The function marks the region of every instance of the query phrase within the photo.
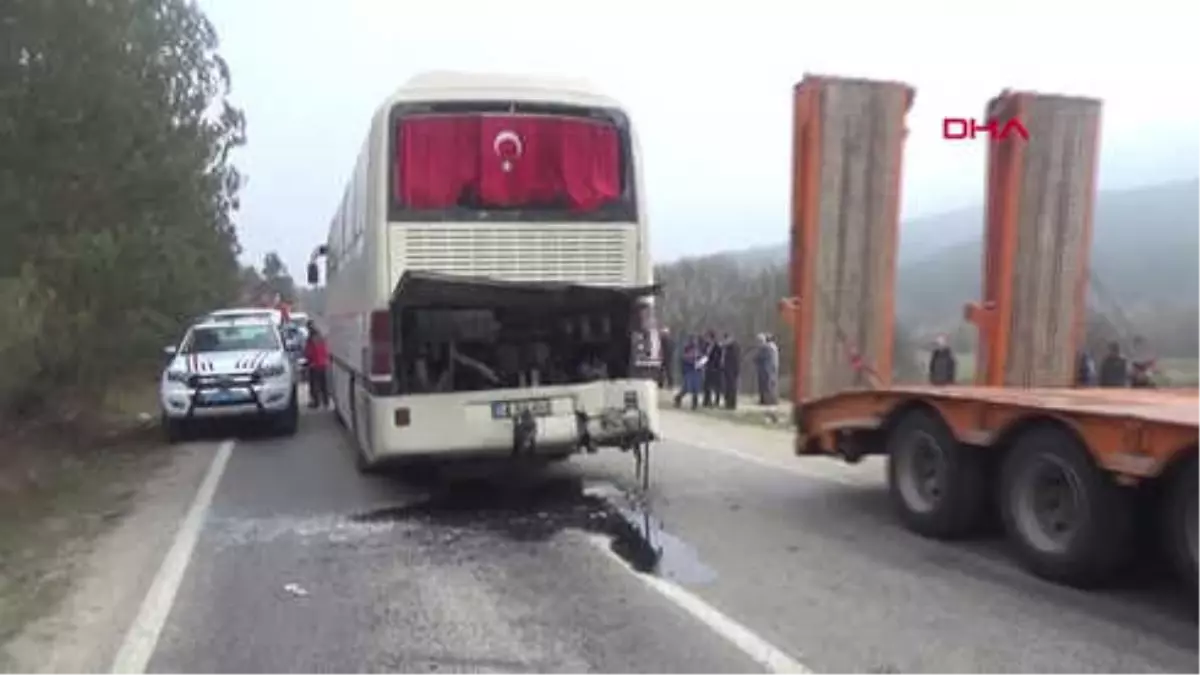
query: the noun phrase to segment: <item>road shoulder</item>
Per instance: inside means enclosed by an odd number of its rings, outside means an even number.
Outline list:
[[[778,429],[739,423],[694,413],[660,408],[660,417],[663,436],[669,440],[704,449],[728,454],[769,468],[829,482],[856,485],[878,485],[883,480],[885,461],[883,457],[870,457],[853,466],[833,457],[797,457],[794,453],[795,430],[789,428]]]
[[[96,526],[68,531],[58,540],[48,540],[54,533],[39,534],[36,548],[42,556],[28,561],[42,578],[53,577],[61,587],[48,607],[41,608],[0,650],[0,664],[12,672],[105,672],[144,595],[212,457],[215,443],[194,443],[167,448],[156,445],[143,449],[143,455],[89,474],[91,493],[78,502],[80,510],[87,510],[79,520],[98,520]],[[76,518],[79,514],[60,514],[49,518]]]

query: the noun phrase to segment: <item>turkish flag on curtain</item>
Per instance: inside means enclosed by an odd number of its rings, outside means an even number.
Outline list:
[[[571,208],[583,211],[590,211],[619,196],[621,191],[619,137],[615,128],[610,125],[586,120],[563,119],[559,130],[560,168],[563,190],[568,197]]]
[[[432,116],[407,119],[400,121],[396,152],[397,173],[395,191],[402,204],[409,208],[420,209],[446,208],[456,204],[466,188],[473,188],[478,177],[480,153],[480,120],[474,116]]]
[[[557,156],[559,119],[549,117],[489,115],[482,118],[478,140],[480,163],[480,190],[481,200],[485,206],[509,207],[514,206],[551,206],[561,193]]]

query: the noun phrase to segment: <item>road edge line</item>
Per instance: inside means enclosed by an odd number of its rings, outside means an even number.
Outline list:
[[[226,440],[221,443],[189,508],[177,531],[173,542],[162,562],[139,608],[138,614],[128,630],[110,669],[112,673],[144,673],[155,650],[162,630],[168,618],[192,555],[206,516],[214,498],[217,487],[235,446],[235,440]]]
[[[604,555],[651,588],[725,639],[742,652],[772,673],[810,674],[814,671],[788,654],[684,588],[663,578],[633,570],[610,549],[611,542],[608,538],[598,535],[586,535],[587,540]]]

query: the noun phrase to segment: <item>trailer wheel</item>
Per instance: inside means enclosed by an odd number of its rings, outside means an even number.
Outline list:
[[[1168,555],[1177,572],[1185,583],[1195,590],[1198,583],[1198,569],[1197,558],[1198,554],[1197,531],[1198,496],[1198,459],[1193,455],[1172,477],[1164,504],[1163,521],[1166,525],[1165,532]]]
[[[965,536],[974,532],[982,522],[987,500],[984,462],[981,454],[960,444],[946,425],[934,412],[915,410],[906,414],[891,431],[887,440],[889,487],[892,500],[902,519],[910,529],[924,536],[945,539]]]
[[[1132,533],[1132,507],[1129,494],[1117,485],[1108,474],[1095,464],[1086,449],[1072,434],[1058,427],[1043,427],[1027,432],[1018,438],[1004,462],[1001,477],[1001,512],[1006,531],[1026,567],[1041,577],[1076,587],[1089,587],[1101,584],[1113,576],[1128,558]]]

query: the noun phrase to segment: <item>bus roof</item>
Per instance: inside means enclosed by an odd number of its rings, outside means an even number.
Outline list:
[[[389,108],[396,103],[422,101],[485,100],[515,100],[554,102],[594,107],[624,107],[585,79],[543,75],[528,75],[451,71],[430,71],[413,76],[391,96],[384,107]]]

